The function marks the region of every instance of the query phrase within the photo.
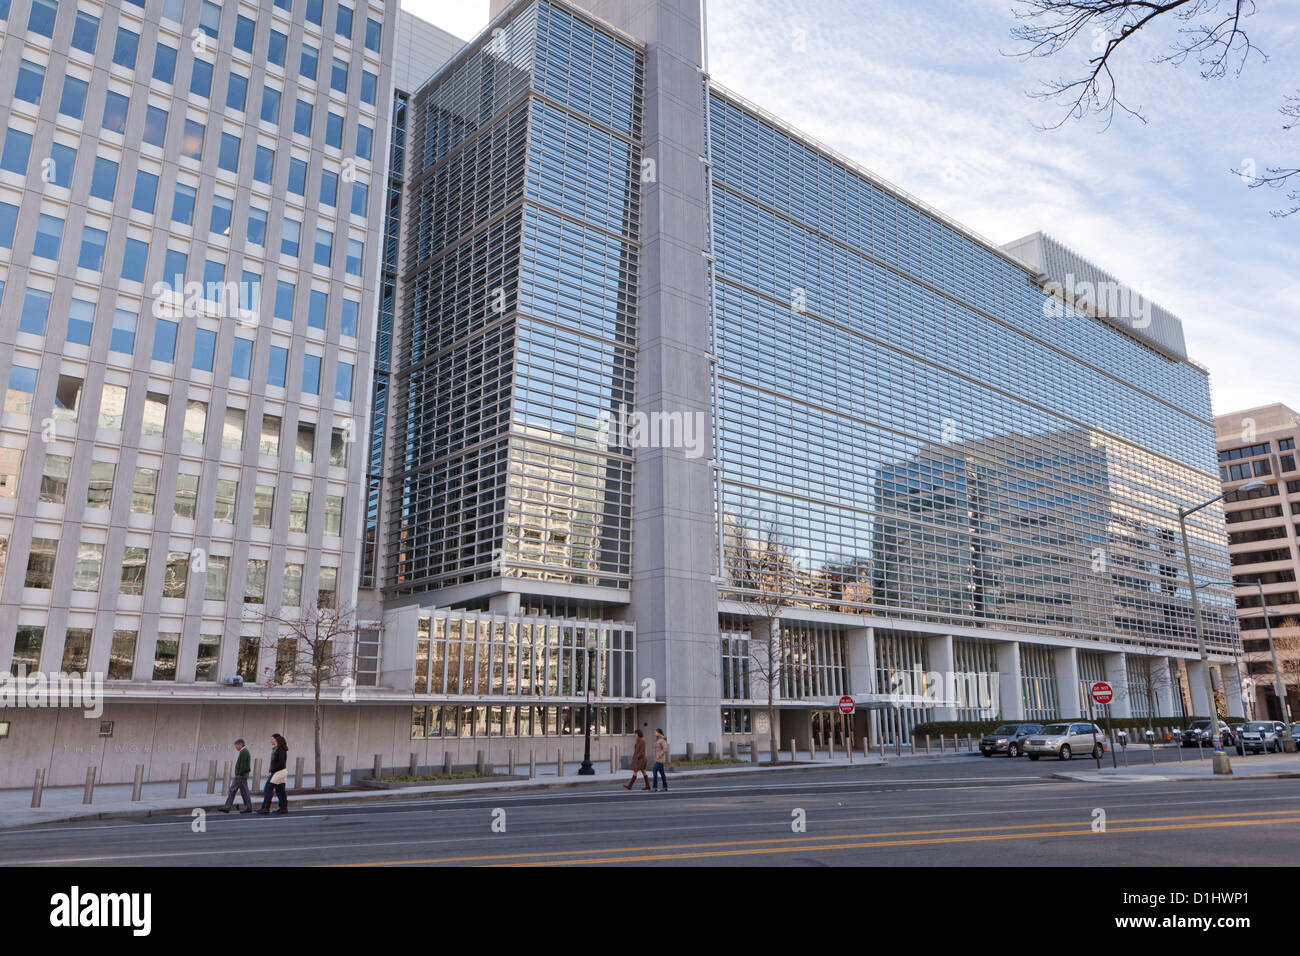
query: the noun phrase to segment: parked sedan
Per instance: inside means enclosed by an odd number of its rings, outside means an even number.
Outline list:
[[[1252,721],[1244,725],[1243,732],[1237,744],[1237,754],[1254,753],[1283,752],[1284,748],[1283,742],[1286,728],[1282,722],[1268,721]]]
[[[980,752],[986,757],[990,757],[995,753],[1004,753],[1013,758],[1018,757],[1023,751],[1024,740],[1034,734],[1043,732],[1043,725],[1028,723],[1020,724],[1012,723],[1002,725],[983,737],[980,742]]]
[[[1182,734],[1180,743],[1184,747],[1214,746],[1214,741],[1211,735],[1209,719],[1194,721]],[[1226,724],[1218,722],[1219,732],[1229,731]]]
[[[1108,742],[1103,731],[1090,722],[1048,724],[1041,734],[1033,735],[1025,741],[1024,750],[1031,760],[1037,760],[1043,756],[1055,756],[1062,760],[1070,760],[1076,753],[1089,754],[1098,758],[1107,750]]]

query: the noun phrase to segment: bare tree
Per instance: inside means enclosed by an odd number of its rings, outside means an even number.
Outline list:
[[[315,783],[317,788],[322,787],[322,736],[323,722],[322,689],[351,675],[356,632],[355,611],[350,605],[334,606],[332,602],[312,604],[301,608],[283,608],[263,613],[261,620],[265,626],[262,646],[275,650],[276,658],[274,682],[281,684],[309,684],[313,690]]]
[[[779,758],[776,701],[789,664],[791,648],[788,635],[781,622],[785,609],[795,606],[798,593],[798,570],[776,526],[770,524],[762,532],[751,532],[742,521],[734,521],[724,547],[735,598],[747,609],[759,632],[750,640],[752,674],[766,683],[770,762],[776,764]]]
[[[1118,88],[1114,68],[1125,52],[1138,46],[1133,37],[1165,31],[1169,44],[1152,62],[1175,66],[1194,61],[1205,80],[1241,74],[1253,56],[1264,61],[1268,57],[1252,42],[1244,23],[1257,12],[1253,0],[1018,0],[1015,15],[1019,23],[1011,33],[1023,46],[1013,54],[1026,58],[1055,58],[1083,47],[1083,60],[1076,74],[1045,82],[1032,96],[1065,104],[1065,114],[1045,128],[1055,129],[1074,119],[1096,114],[1108,128],[1117,109],[1145,123],[1142,107],[1130,105]],[[1280,218],[1300,211],[1300,165],[1268,166],[1262,173],[1253,168],[1232,170],[1251,187],[1286,188],[1291,207],[1272,212]],[[1285,96],[1280,111],[1285,119],[1282,128],[1289,131],[1300,122],[1300,92]]]

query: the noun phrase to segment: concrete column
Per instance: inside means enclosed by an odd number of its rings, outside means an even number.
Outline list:
[[[1172,668],[1170,659],[1163,657],[1155,657],[1152,661],[1150,671],[1153,697],[1156,705],[1156,717],[1162,718],[1173,716],[1175,712],[1174,699],[1177,688],[1176,671]]]
[[[1227,716],[1246,716],[1245,702],[1242,693],[1241,672],[1235,663],[1225,663],[1220,665],[1221,684],[1225,697],[1227,712]]]
[[[1019,646],[1017,642],[1005,642],[997,645],[999,678],[998,685],[1000,717],[1005,720],[1016,720],[1023,719],[1024,711],[1021,677]]]
[[[854,696],[876,693],[875,679],[876,674],[874,628],[853,628],[845,632],[845,646],[848,657],[849,693]],[[859,708],[858,715],[854,720],[858,732],[865,738],[875,742],[878,729],[874,709]]]
[[[416,642],[418,627],[419,608],[415,604],[387,611],[384,616],[382,632],[380,686],[409,691],[413,688],[415,672]]]
[[[1198,659],[1194,660],[1190,659],[1185,661],[1192,705],[1192,711],[1194,715],[1205,716],[1211,716],[1212,712],[1211,702],[1207,700],[1204,685],[1204,676],[1205,664]],[[1171,662],[1171,670],[1173,666]]]
[[[1081,700],[1080,679],[1077,648],[1071,647],[1054,648],[1054,665],[1059,709],[1063,717],[1074,716],[1077,712],[1081,717],[1087,714],[1087,703]]]
[[[518,615],[520,607],[520,596],[518,592],[507,592],[493,595],[489,599],[489,609],[492,613],[510,616]]]
[[[927,664],[930,672],[938,677],[930,691],[946,702],[950,700],[953,692],[953,674],[955,670],[954,638],[950,635],[941,636],[928,636],[924,638]],[[957,719],[957,708],[950,704],[934,707],[934,721],[953,721]]]
[[[1134,702],[1130,700],[1128,685],[1128,677],[1126,655],[1121,652],[1103,653],[1105,679],[1112,686],[1114,697],[1110,706],[1110,713],[1113,718],[1128,718],[1132,716]]]

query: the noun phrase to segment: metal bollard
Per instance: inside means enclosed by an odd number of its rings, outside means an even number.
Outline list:
[[[750,763],[759,763],[759,748],[757,739],[751,740],[750,751]]]
[[[557,750],[557,776],[562,777],[564,776],[564,765],[562,748]]]
[[[931,739],[928,733],[925,737],[925,748],[926,754],[931,754]]]
[[[344,785],[344,757],[340,755],[336,756],[335,767],[335,784],[336,788],[342,788]]]
[[[83,805],[88,805],[92,803],[95,784],[96,770],[95,766],[89,766],[87,771],[83,794]]]
[[[868,737],[865,734],[862,739],[863,753],[864,759],[869,758],[870,754],[870,745]]]
[[[189,779],[190,763],[184,762],[181,767],[180,779],[178,789],[178,798],[183,799],[187,797]]]
[[[911,754],[915,755],[917,751],[917,746],[915,736],[912,736],[910,741],[911,747]]]
[[[734,761],[738,758],[737,742],[733,739],[729,745],[729,758]]]
[[[708,754],[710,759],[715,759],[717,756],[717,747],[716,742],[710,741],[708,745]]]
[[[485,752],[482,750],[478,750],[476,756],[476,774],[483,777],[486,773],[486,769]]]
[[[141,801],[144,772],[144,764],[136,764],[132,795],[132,802],[136,802]]]
[[[689,741],[686,745],[686,759],[689,763],[694,760],[694,744]]]
[[[414,777],[418,775],[418,755],[415,753],[409,753],[408,774],[409,776]]]
[[[529,756],[529,773],[528,775],[530,780],[535,778],[536,774],[535,752],[530,749]]]
[[[946,740],[945,736],[941,732],[940,737],[940,753],[942,754],[946,753]]]
[[[444,756],[442,772],[444,776],[450,776],[453,772],[453,760],[451,752],[444,752]]]
[[[40,808],[44,785],[44,776],[45,772],[43,768],[36,769],[32,796],[31,807],[36,808]]]
[[[303,789],[303,779],[305,758],[302,756],[298,756],[295,764],[294,787],[297,791]]]
[[[895,738],[895,746],[896,756],[901,756],[902,752],[902,746],[901,735],[896,737]],[[913,748],[916,746],[913,740]]]
[[[514,776],[515,770],[515,755],[512,747],[508,751],[508,776]]]
[[[218,782],[218,793],[225,795],[228,790],[229,784],[232,774],[232,763],[226,760],[223,764],[221,779]]]
[[[834,738],[833,735],[828,738],[828,759],[833,761],[835,756],[834,743]]]
[[[373,754],[372,775],[372,779],[377,781],[382,779],[383,768],[382,765],[382,754]]]
[[[251,789],[254,794],[262,789],[261,782],[262,768],[263,762],[262,758],[255,758],[253,766],[252,785]]]
[[[208,785],[207,793],[212,794],[216,793],[217,772],[217,761],[211,760],[209,764]]]
[[[609,767],[610,767],[609,771],[611,775],[617,774],[616,751],[612,746],[610,749]]]
[[[793,738],[790,742],[790,759],[792,763],[797,761],[797,745]]]

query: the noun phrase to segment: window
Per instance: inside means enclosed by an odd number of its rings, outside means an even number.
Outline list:
[[[121,430],[123,423],[127,391],[126,387],[116,385],[106,384],[101,387],[101,396],[99,409],[98,428]]]
[[[38,217],[37,230],[33,247],[33,255],[52,260],[57,260],[59,252],[64,221],[56,216],[42,213]]]
[[[184,132],[181,147],[181,155],[194,160],[201,160],[205,128],[203,124],[187,118],[184,127]]]
[[[70,303],[66,337],[66,342],[75,344],[90,345],[93,328],[94,304],[86,300],[74,299]]]
[[[233,525],[235,521],[238,486],[238,481],[231,479],[217,479],[213,517],[215,521]]]
[[[333,234],[325,229],[317,228],[313,260],[315,264],[326,267],[330,266],[332,258],[332,248]]]
[[[75,167],[76,151],[73,147],[58,143],[52,143],[50,150],[50,159],[49,170],[50,182],[54,185],[65,189],[70,188],[72,176]]]
[[[264,247],[267,227],[267,211],[250,205],[249,211],[246,238],[247,242],[254,245]]]
[[[234,46],[243,52],[251,54],[252,50],[255,31],[255,21],[242,15],[238,15],[236,19]]]
[[[348,74],[349,66],[347,61],[338,57],[334,57],[331,70],[331,88],[342,93],[346,94],[348,85]]]
[[[229,133],[222,133],[219,151],[218,165],[220,169],[234,173],[238,171],[241,138]]]
[[[142,437],[160,437],[164,433],[168,398],[167,394],[148,392],[146,398],[142,420]],[[160,323],[166,320],[159,320]]]
[[[357,324],[359,312],[359,302],[344,298],[342,305],[340,330],[343,335],[356,338],[357,333]]]
[[[4,412],[31,415],[33,397],[36,383],[37,373],[35,369],[15,364],[10,369],[4,408]]]
[[[30,544],[27,571],[24,586],[29,588],[52,589],[54,568],[57,550],[57,539],[33,537]]]
[[[351,39],[353,24],[353,9],[341,3],[338,6],[336,16],[336,34]]]
[[[106,680],[130,680],[133,673],[137,632],[126,630],[114,630],[110,651],[109,664]]]
[[[361,85],[361,101],[370,105],[375,105],[377,96],[377,85],[378,79],[377,75],[367,70],[363,70]]]
[[[179,182],[175,184],[171,217],[172,221],[187,225],[192,224],[196,198],[196,188]]]
[[[318,60],[318,49],[305,42],[302,46],[300,61],[300,74],[312,80],[316,80],[317,76]]]
[[[134,70],[137,56],[139,36],[124,27],[118,27],[112,62],[129,70]]]
[[[364,252],[364,244],[362,240],[349,238],[348,240],[345,270],[348,275],[361,276],[362,262]]]
[[[354,366],[350,363],[339,361],[336,366],[335,398],[341,401],[350,402],[352,397]]]
[[[225,263],[209,259],[204,263],[204,275],[205,297],[211,301],[218,301],[222,293],[222,287],[224,283]]]
[[[307,0],[306,9],[306,19],[310,22],[319,26],[322,25],[323,0]]]
[[[329,170],[322,170],[319,195],[320,203],[332,207],[337,207],[338,174]]]
[[[325,144],[330,147],[341,149],[343,125],[343,117],[330,111],[327,115],[327,122],[325,136]]]
[[[57,421],[75,422],[77,420],[84,384],[82,379],[70,375],[60,374],[58,380],[54,400],[53,413],[52,417]]]
[[[295,158],[290,158],[287,184],[289,192],[298,195],[305,195],[306,188],[307,166],[306,161]]]
[[[380,52],[380,46],[382,31],[382,23],[371,18],[367,18],[365,36],[365,47],[374,52]]]
[[[129,238],[124,242],[123,262],[121,272],[122,279],[143,283],[146,267],[148,247],[145,241]]]
[[[162,5],[162,15],[179,25],[183,22],[184,16],[184,12],[185,0],[163,0]]]
[[[53,0],[33,0],[29,13],[27,29],[32,32],[51,38],[53,33],[58,4]]]
[[[288,531],[293,532],[305,533],[307,529],[310,500],[310,492],[293,490],[290,495],[289,518]]]
[[[70,457],[46,454],[43,466],[39,497],[40,502],[55,504],[66,504],[67,486],[71,461]]]
[[[124,133],[129,104],[128,97],[122,94],[112,91],[107,91],[102,121],[102,127],[108,131],[120,134]]]
[[[107,235],[105,231],[87,225],[83,228],[82,241],[78,259],[78,268],[99,272],[103,267],[103,260],[106,249]]]
[[[247,339],[236,337],[234,341],[234,347],[232,351],[231,377],[250,380],[253,342]]]
[[[164,145],[168,115],[166,110],[151,105],[146,108],[146,119],[143,137],[144,142],[160,148]]]
[[[129,547],[124,548],[123,566],[120,584],[120,593],[124,595],[142,595],[144,587],[147,568],[147,547]]]
[[[301,607],[302,593],[303,564],[285,564],[282,576],[282,587],[281,604],[285,607]]]
[[[296,289],[293,283],[283,280],[278,280],[274,302],[273,315],[275,319],[291,323]]]
[[[207,403],[190,398],[187,402],[183,428],[183,441],[191,443],[202,444],[204,440],[207,412]]]
[[[319,572],[317,605],[322,608],[333,608],[336,602],[337,590],[338,568],[322,567]]]
[[[196,661],[195,682],[216,682],[217,673],[220,639],[219,635],[204,634],[200,635]]]
[[[173,515],[177,518],[193,520],[196,516],[199,479],[197,475],[181,473],[177,477],[176,488],[173,499]]]
[[[7,129],[3,148],[0,152],[0,169],[24,175],[26,174],[30,154],[31,140],[31,135],[14,129]]]
[[[274,501],[274,486],[256,485],[254,490],[253,511],[251,521],[251,527],[269,529],[271,525]]]
[[[209,0],[203,0],[201,7],[199,22],[199,29],[209,37],[214,39],[218,37],[221,13],[221,7]]]
[[[229,557],[223,556],[209,556],[205,577],[205,587],[204,600],[225,602],[227,595],[227,591],[229,572]]]
[[[233,201],[226,197],[213,195],[210,217],[209,231],[214,234],[229,237],[233,213]]]
[[[309,295],[308,318],[308,326],[312,328],[321,329],[325,328],[328,295],[324,291],[312,289]]]
[[[43,643],[44,627],[36,625],[19,625],[16,630],[14,648],[11,663],[11,675],[15,677],[26,677],[30,672],[39,670],[41,649]]]
[[[341,428],[333,428],[331,432],[329,463],[331,467],[346,467],[347,456],[348,432]]]
[[[315,428],[313,423],[300,422],[297,427],[297,433],[295,449],[295,462],[310,463],[314,460]]]
[[[11,204],[0,202],[0,247],[12,249],[13,239],[16,226],[18,208]]]
[[[223,424],[222,441],[222,448],[233,450],[242,450],[243,444],[243,436],[246,418],[246,410],[238,408],[227,407]]]
[[[282,420],[279,416],[264,414],[259,442],[259,454],[275,457],[279,456],[279,448]]]
[[[131,512],[136,513],[153,515],[155,506],[158,473],[156,469],[137,467],[135,473],[133,481]]]
[[[363,218],[367,216],[368,198],[368,185],[356,179],[353,184],[351,210],[352,214]]]
[[[25,293],[23,305],[19,321],[19,330],[25,332],[36,335],[44,335],[48,318],[51,293],[42,290],[28,289]]]
[[[216,331],[203,328],[196,328],[195,333],[192,366],[194,370],[209,372],[213,371],[216,343]]]
[[[258,145],[255,152],[253,175],[254,180],[269,185],[272,180],[274,161],[274,151],[270,148]]]
[[[311,394],[318,395],[320,391],[321,357],[309,353],[304,355],[301,389],[304,394]]]
[[[340,536],[343,506],[343,497],[327,495],[325,499],[324,524],[324,534],[331,536]]]
[[[173,633],[159,633],[156,639],[155,656],[152,677],[153,681],[174,681],[176,677],[176,667],[179,645],[179,634]]]
[[[118,168],[118,164],[111,160],[96,156],[91,181],[90,196],[112,202],[114,197]]]
[[[116,465],[111,462],[92,461],[91,465],[86,506],[88,508],[107,509],[111,507],[113,484],[115,476]]]
[[[249,559],[247,563],[246,581],[244,597],[244,604],[261,604],[265,603],[267,569],[268,561],[259,559]]]
[[[371,128],[359,122],[357,126],[356,143],[356,152],[359,157],[367,160],[371,159],[373,132]]]
[[[151,356],[152,360],[167,363],[174,363],[175,350],[178,327],[178,323],[165,319],[155,319],[155,332]]]
[[[96,47],[99,22],[98,18],[84,11],[77,11],[71,42],[73,48],[89,53],[93,55]]]
[[[64,650],[61,670],[64,674],[85,674],[88,668],[88,659],[92,633],[91,629],[79,628],[66,628]],[[80,590],[88,590],[84,588],[76,588]],[[90,590],[98,590],[97,585],[96,587]]]
[[[152,215],[155,208],[158,179],[157,175],[141,170],[137,170],[132,203],[133,209]]]
[[[159,42],[156,46],[152,78],[168,84],[173,84],[177,55],[177,50],[163,43]]]
[[[133,354],[136,328],[138,318],[137,314],[121,309],[117,309],[114,316],[113,327],[110,342],[110,351],[129,355]]]
[[[104,548],[101,544],[84,543],[79,544],[77,559],[74,571],[73,590],[94,592],[99,590]]]
[[[310,102],[298,99],[295,106],[294,133],[307,137],[311,137],[313,107]]]
[[[167,598],[184,598],[188,576],[189,562],[189,552],[168,552],[164,580],[162,597]]]
[[[299,255],[301,223],[295,220],[286,218],[283,225],[281,244],[281,253],[295,258]]]
[[[213,65],[196,57],[193,61],[190,86],[190,94],[206,99],[210,98],[213,73]]]
[[[88,82],[71,75],[65,75],[59,107],[59,113],[72,117],[78,120],[83,118],[85,104],[89,86]]]
[[[287,36],[279,31],[272,29],[269,35],[267,57],[269,62],[282,68],[285,66],[287,47]]]
[[[42,95],[45,69],[40,65],[22,58],[20,63],[14,93],[15,99],[26,101],[34,104],[38,104]]]
[[[281,91],[268,85],[263,87],[263,91],[260,115],[260,120],[278,125],[281,99]]]

